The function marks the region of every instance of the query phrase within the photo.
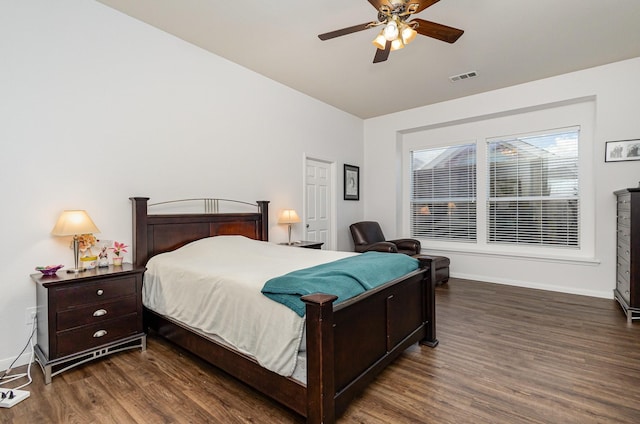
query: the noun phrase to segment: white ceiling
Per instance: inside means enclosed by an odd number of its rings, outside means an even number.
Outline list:
[[[626,59],[640,56],[640,0],[443,0],[413,16],[462,29],[466,32],[454,45],[419,35],[407,48],[392,53],[386,62],[372,64],[375,48],[371,43],[379,30],[371,29],[325,41],[318,40],[318,34],[376,20],[377,12],[367,0],[324,1],[320,0],[256,0],[232,1],[198,0],[97,0],[102,3],[290,87],[361,118],[369,118]],[[478,77],[454,83],[449,81],[449,76],[477,70]]]

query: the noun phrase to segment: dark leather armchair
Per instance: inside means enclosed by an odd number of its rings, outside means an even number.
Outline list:
[[[442,256],[433,256],[420,254],[421,250],[421,245],[419,240],[405,238],[393,240],[385,240],[382,230],[377,222],[369,221],[363,221],[351,225],[350,229],[354,242],[356,252],[375,251],[393,253],[401,253],[416,257],[422,262],[426,263],[429,268],[433,268],[435,272],[435,284],[439,284],[446,283],[449,279],[449,268],[450,262],[449,258]]]
[[[373,221],[363,221],[351,225],[350,229],[354,242],[356,252],[375,251],[394,253],[403,253],[409,255],[415,255],[420,253],[421,248],[420,241],[413,239],[406,239],[386,240],[379,224]]]

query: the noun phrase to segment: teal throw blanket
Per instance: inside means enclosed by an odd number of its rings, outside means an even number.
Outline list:
[[[293,310],[301,317],[305,314],[305,304],[299,297],[310,294],[323,293],[339,296],[335,303],[342,302],[363,292],[400,277],[419,268],[419,262],[415,258],[402,254],[374,252],[366,252],[360,255],[350,257],[308,268],[299,270],[271,279],[265,283],[262,293],[274,301],[281,303]]]

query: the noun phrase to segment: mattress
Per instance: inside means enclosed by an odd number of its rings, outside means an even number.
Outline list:
[[[143,303],[148,309],[188,326],[198,332],[219,340],[254,359],[262,366],[281,375],[289,377],[294,374],[303,337],[305,317],[301,317],[292,310],[264,296],[260,291],[267,280],[294,271],[352,256],[357,253],[295,248],[251,239],[241,236],[217,236],[192,242],[174,251],[157,255],[149,260],[144,276],[143,293]]]

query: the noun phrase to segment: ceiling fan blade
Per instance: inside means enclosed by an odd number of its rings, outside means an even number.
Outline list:
[[[408,2],[407,0],[407,4],[417,3],[420,5],[419,6],[415,12],[412,12],[415,14],[420,12],[438,2],[440,0],[417,0],[413,1],[409,0]]]
[[[418,26],[415,29],[419,34],[433,38],[450,43],[456,42],[460,36],[465,32],[459,29],[436,23],[420,19],[414,19],[410,22],[417,22]]]
[[[319,38],[324,41],[330,39],[349,34],[364,30],[370,28],[370,23],[361,24],[333,31],[318,35]]]
[[[368,0],[371,5],[377,10],[379,10],[381,6],[385,5],[389,5],[390,1],[386,0]],[[437,1],[439,0],[435,0]]]
[[[380,49],[376,49],[376,52],[373,61],[373,63],[377,63],[381,62],[386,61],[389,56],[391,48],[391,41],[387,41],[384,50]]]

